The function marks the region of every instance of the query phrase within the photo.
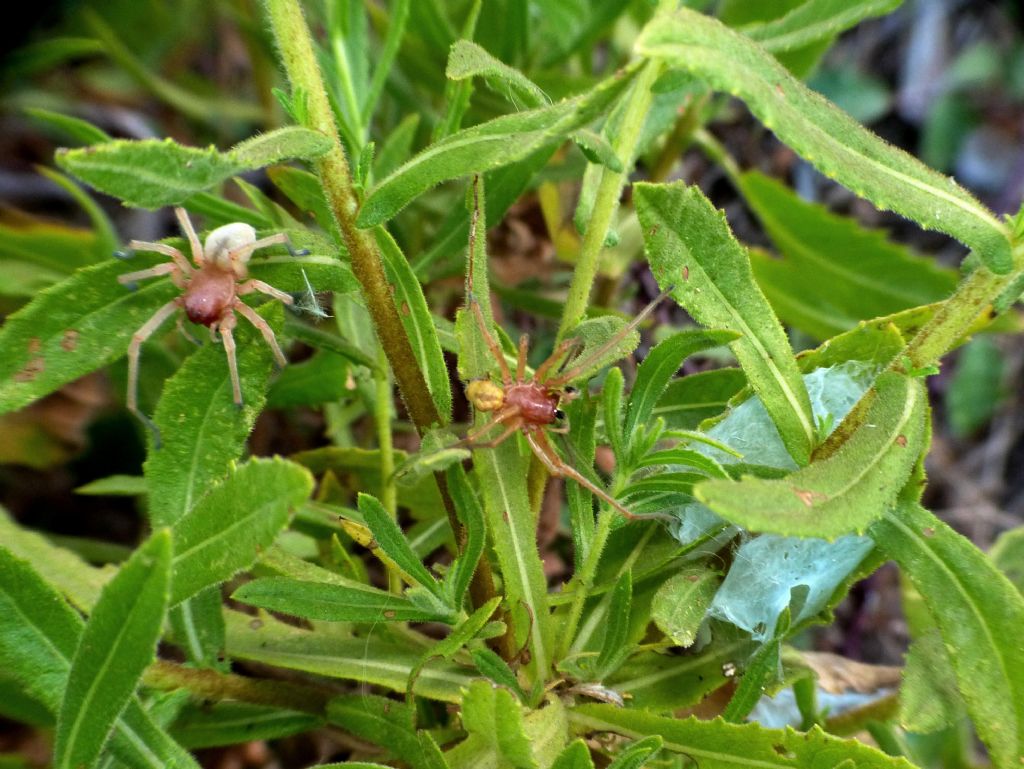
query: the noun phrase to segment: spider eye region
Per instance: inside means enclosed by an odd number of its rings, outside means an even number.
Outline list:
[[[466,397],[476,410],[485,412],[499,410],[505,404],[505,392],[502,386],[489,380],[483,379],[469,382],[466,389]]]

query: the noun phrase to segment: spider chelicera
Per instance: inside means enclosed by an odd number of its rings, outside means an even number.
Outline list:
[[[561,406],[578,396],[578,391],[571,383],[583,375],[639,325],[671,290],[664,291],[650,303],[624,328],[588,355],[569,360],[566,368],[560,370],[556,368],[581,341],[575,338],[563,340],[548,358],[539,365],[531,377],[527,377],[526,369],[529,338],[525,333],[520,337],[514,377],[497,341],[489,329],[478,301],[470,288],[468,301],[480,331],[501,372],[501,383],[488,378],[469,381],[466,390],[466,397],[476,410],[494,414],[489,421],[469,431],[460,443],[477,448],[490,448],[498,445],[518,431],[522,431],[532,451],[553,476],[571,479],[630,519],[648,517],[633,514],[618,501],[561,458],[547,436],[547,432],[568,433],[568,426],[555,426],[563,421],[565,416]],[[500,424],[505,429],[492,440],[479,441]]]
[[[261,332],[279,365],[284,366],[287,362],[271,328],[254,310],[242,302],[239,296],[255,292],[263,293],[290,305],[294,302],[291,296],[259,280],[248,279],[247,263],[255,250],[277,244],[288,244],[287,235],[280,233],[257,240],[255,229],[248,224],[236,222],[213,229],[202,245],[185,210],[179,206],[174,210],[183,233],[189,241],[194,265],[177,249],[163,243],[131,241],[128,248],[134,251],[150,251],[165,255],[172,260],[147,269],[121,275],[117,280],[131,289],[138,280],[167,275],[183,293],[159,309],[133,335],[128,350],[127,408],[152,430],[159,441],[155,425],[136,407],[140,347],[177,309],[183,309],[189,320],[209,327],[212,339],[218,331],[223,341],[230,372],[234,404],[241,406],[242,400],[233,334],[236,322],[235,312],[239,313]]]

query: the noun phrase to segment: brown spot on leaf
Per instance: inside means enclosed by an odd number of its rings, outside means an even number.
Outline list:
[[[806,507],[811,507],[817,502],[822,502],[827,500],[827,495],[811,490],[793,488],[794,493]]]
[[[263,626],[263,621],[259,619],[254,619],[248,623],[251,630],[260,630]]]
[[[406,316],[410,315],[411,311],[408,303],[403,301],[401,308],[401,313]]]
[[[395,610],[385,610],[382,615],[387,619],[393,619],[397,616]]]
[[[62,349],[68,352],[74,351],[77,346],[77,342],[80,335],[76,330],[69,329],[64,332],[61,343]]]
[[[932,538],[935,534],[935,529],[932,527],[926,527],[922,530],[922,534],[927,538]]]
[[[688,265],[684,265],[682,272],[682,276],[684,281],[688,281],[689,277],[689,269]]]
[[[37,337],[31,337],[28,342],[27,347],[27,351],[29,355],[35,355],[40,351],[41,347],[41,340]]]
[[[895,440],[896,444],[901,447],[906,447],[907,443],[907,439],[905,435],[899,434]]]
[[[40,355],[31,360],[19,371],[13,377],[14,381],[22,383],[32,381],[37,378],[39,374],[45,370],[45,361]]]

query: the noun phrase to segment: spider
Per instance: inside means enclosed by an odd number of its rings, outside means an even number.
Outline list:
[[[547,437],[547,432],[568,433],[567,425],[553,426],[562,422],[566,416],[560,407],[578,396],[578,390],[570,384],[637,327],[671,291],[671,286],[653,300],[623,329],[588,355],[571,360],[566,368],[559,371],[555,367],[581,341],[576,338],[567,339],[558,344],[552,354],[538,366],[531,378],[527,378],[526,367],[529,338],[525,333],[520,337],[514,378],[497,341],[490,331],[478,302],[470,289],[468,302],[487,346],[498,363],[501,373],[501,384],[486,377],[468,382],[466,396],[476,411],[493,413],[491,420],[469,431],[460,444],[480,448],[493,448],[521,430],[532,451],[553,476],[571,479],[630,519],[650,517],[633,514],[614,498],[561,458]],[[478,441],[500,424],[505,428],[496,438],[483,442]]]
[[[248,279],[247,263],[255,250],[277,244],[288,244],[288,236],[282,233],[259,239],[251,225],[235,222],[212,230],[202,246],[185,209],[176,206],[175,212],[183,233],[189,241],[195,266],[176,248],[157,242],[130,241],[129,248],[134,251],[148,251],[162,254],[172,259],[148,269],[123,274],[117,279],[134,291],[137,280],[166,275],[182,290],[182,294],[161,307],[133,334],[128,350],[128,367],[127,408],[153,431],[159,447],[159,434],[154,424],[137,407],[138,370],[141,345],[174,313],[181,307],[190,321],[208,326],[212,340],[218,331],[222,338],[230,372],[234,404],[241,406],[242,400],[233,334],[236,310],[261,332],[280,367],[287,362],[270,326],[252,309],[241,301],[239,296],[255,292],[264,293],[289,305],[294,302],[291,296],[259,280]],[[126,259],[129,254],[118,253]]]

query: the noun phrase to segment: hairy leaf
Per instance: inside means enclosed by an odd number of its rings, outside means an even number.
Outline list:
[[[253,563],[261,550],[269,546],[284,526],[293,510],[308,498],[313,484],[312,476],[301,466],[279,459],[252,459],[231,472],[223,482],[216,486],[173,526],[174,553],[171,605],[176,604],[206,588],[222,582]]]
[[[877,378],[868,413],[834,453],[782,479],[764,479],[745,477],[739,481],[710,480],[696,485],[696,497],[728,520],[751,530],[798,536],[832,539],[851,532],[862,532],[884,513],[906,481],[924,446],[926,427],[926,393],[921,382],[895,373],[884,373]]]
[[[704,769],[749,769],[756,766],[762,769],[834,769],[849,760],[859,769],[913,769],[906,759],[890,757],[860,742],[844,740],[828,735],[816,727],[804,734],[791,729],[781,730],[766,729],[757,724],[730,724],[721,720],[701,721],[694,718],[678,719],[655,715],[635,709],[621,709],[606,705],[583,705],[570,713],[570,720],[576,726],[592,731],[611,732],[635,739],[656,735],[663,739],[663,749],[687,757]]]
[[[921,595],[939,629],[975,727],[988,748],[994,765],[1003,769],[1018,766],[1024,755],[1024,653],[1020,638],[1020,628],[1024,626],[1024,598],[978,549],[927,511],[912,501],[902,501],[871,528],[869,533],[879,547],[897,563]]]
[[[425,377],[429,391],[444,424],[451,418],[452,402],[451,387],[447,370],[430,311],[423,293],[423,289],[398,245],[389,233],[383,228],[377,228],[375,234],[389,282],[394,290],[394,299],[418,364]]]
[[[445,74],[450,80],[461,80],[478,76],[484,78],[492,89],[499,93],[507,91],[509,98],[514,103],[520,101],[530,108],[538,107],[548,102],[547,98],[543,91],[519,71],[496,58],[481,46],[469,40],[458,40],[451,48]]]
[[[160,529],[137,550],[105,587],[82,632],[71,666],[57,722],[54,752],[54,767],[69,769],[90,765],[96,760],[117,719],[135,692],[144,669],[153,659],[168,601],[171,553],[171,541],[168,529]]]
[[[789,51],[823,39],[828,39],[868,18],[888,14],[901,5],[902,0],[858,0],[854,2],[847,0],[810,0],[799,4],[788,13],[770,22],[744,29],[745,34],[755,40],[766,50],[773,52]]]
[[[783,258],[778,260],[752,250],[753,272],[781,319],[822,340],[853,327],[858,322],[942,300],[952,293],[957,281],[954,271],[937,267],[933,261],[914,255],[906,248],[888,241],[883,233],[865,229],[850,218],[834,215],[823,206],[801,200],[797,194],[779,182],[754,171],[742,175],[740,183],[744,196],[760,219]]]
[[[524,731],[522,712],[513,695],[505,689],[494,687],[487,681],[474,681],[465,693],[462,705],[463,724],[468,732],[491,747],[494,752],[516,769],[535,769],[537,765],[530,743]]]
[[[620,72],[585,95],[555,104],[524,112],[500,117],[454,134],[430,146],[373,188],[364,202],[357,217],[358,226],[366,228],[387,221],[416,197],[441,182],[490,170],[514,163],[548,146],[564,141],[569,134],[599,116],[609,103],[617,97],[631,80],[634,69]]]
[[[656,17],[641,35],[635,47],[642,55],[660,58],[709,82],[712,86],[742,98],[763,123],[815,167],[882,208],[892,210],[925,226],[948,234],[971,247],[991,270],[1003,274],[1012,268],[1008,230],[994,215],[952,180],[933,171],[908,154],[887,144],[790,75],[775,59],[739,33],[732,31],[716,20],[685,8],[671,15]]]
[[[685,647],[691,646],[696,639],[697,632],[720,584],[720,575],[705,568],[693,567],[684,570],[665,581],[655,594],[651,607],[651,617],[660,630],[680,646]]]
[[[380,622],[387,621],[447,621],[451,616],[441,607],[432,609],[419,606],[408,599],[373,587],[302,581],[285,577],[266,577],[247,583],[234,592],[233,599],[269,610],[283,611],[297,616],[330,621]]]
[[[413,550],[403,531],[375,497],[361,492],[358,498],[358,507],[363,516],[366,525],[372,533],[377,546],[408,576],[440,598],[442,593],[440,585]]]
[[[56,714],[60,708],[71,664],[84,624],[78,614],[25,562],[12,556],[4,547],[0,547],[0,668],[11,673],[27,692]],[[156,725],[134,697],[116,723],[110,743],[110,751],[127,765],[144,769],[198,769],[198,764]]]
[[[323,725],[323,719],[307,714],[290,711],[275,707],[227,701],[214,703],[186,704],[171,726],[170,733],[179,743],[190,749],[197,749],[233,745],[258,740],[277,739],[316,729]]]
[[[636,380],[630,395],[623,431],[632,449],[635,445],[637,429],[648,425],[656,404],[664,392],[670,380],[676,373],[686,358],[696,353],[732,342],[737,338],[736,332],[727,331],[682,331],[664,340],[653,348],[638,369]]]
[[[227,624],[228,653],[233,657],[322,676],[371,683],[404,694],[412,671],[418,667],[422,654],[422,647],[400,644],[393,640],[374,637],[369,647],[365,638],[340,639],[332,635],[304,630],[269,619],[259,619],[229,611]],[[462,690],[474,677],[474,672],[464,666],[434,659],[425,664],[414,682],[413,691],[418,695],[446,702],[459,702]]]
[[[180,145],[169,139],[132,141],[116,140],[78,149],[59,149],[56,155],[57,165],[98,190],[122,199],[129,205],[152,209],[181,203],[192,195],[202,192],[243,171],[256,169],[292,157],[314,158],[324,153],[331,145],[326,136],[292,125],[248,140],[228,151],[220,152],[212,147],[202,149]]]
[[[645,247],[653,272],[662,287],[673,286],[672,297],[705,326],[733,331],[742,336],[730,345],[748,378],[774,421],[790,454],[798,464],[806,464],[816,441],[811,405],[784,332],[753,279],[745,250],[733,237],[723,216],[697,188],[677,183],[664,185],[637,184],[634,192],[638,214],[644,233]]]

